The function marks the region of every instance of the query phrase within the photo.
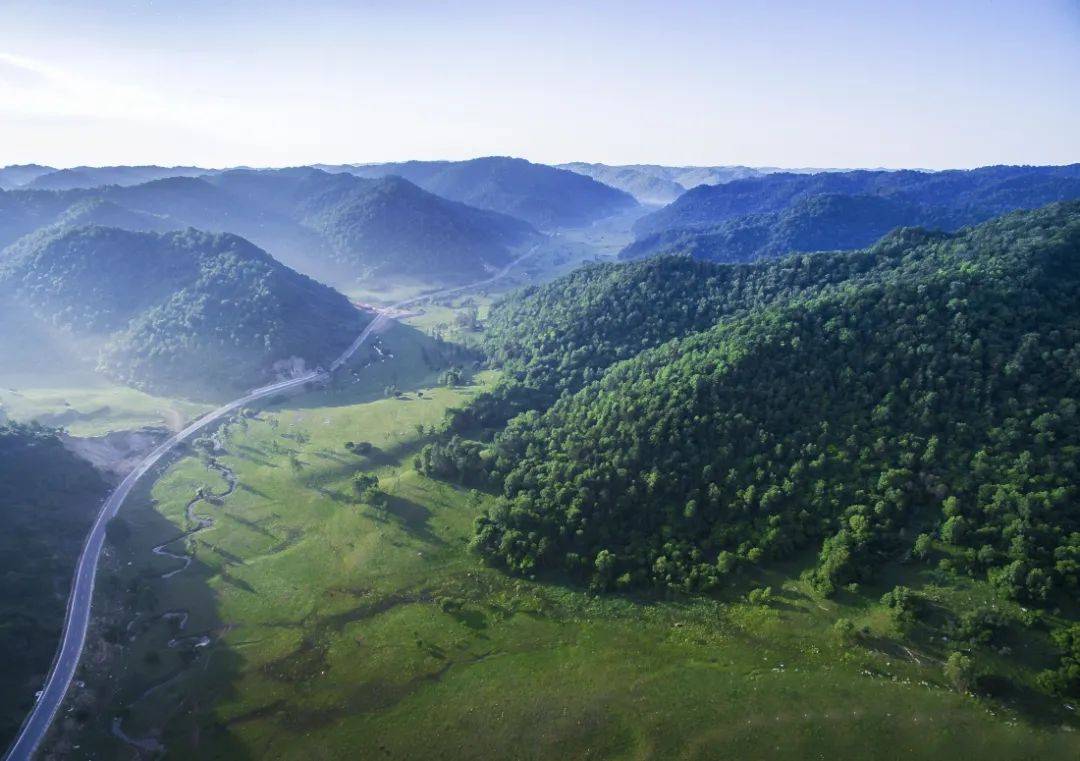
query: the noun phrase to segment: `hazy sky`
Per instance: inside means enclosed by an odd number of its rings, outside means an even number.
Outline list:
[[[580,160],[627,163],[944,167],[1007,163],[1068,163],[1080,161],[1080,0],[957,0],[878,2],[635,2],[481,2],[213,0],[0,0],[0,164],[35,162],[57,165],[131,163],[262,165],[513,155],[545,162]]]

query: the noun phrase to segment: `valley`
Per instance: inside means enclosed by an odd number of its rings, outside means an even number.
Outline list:
[[[1080,97],[1080,7],[1076,3],[961,0],[953,3],[525,2],[173,2],[9,0],[0,4],[0,672],[0,761],[1077,761],[1080,757]]]
[[[112,731],[117,716],[125,736],[177,758],[338,757],[361,745],[384,758],[410,758],[435,751],[450,758],[525,756],[531,758],[669,756],[691,758],[802,758],[810,750],[854,757],[936,758],[947,748],[988,758],[1069,757],[1076,749],[1070,714],[1040,702],[1007,704],[958,694],[941,675],[942,645],[906,646],[880,596],[898,582],[918,588],[945,612],[994,597],[985,583],[951,581],[898,564],[884,570],[881,580],[835,600],[823,600],[798,576],[812,557],[746,576],[713,599],[637,595],[599,596],[561,583],[506,577],[468,550],[473,520],[493,503],[493,494],[423,477],[411,463],[447,410],[495,387],[497,376],[482,372],[460,387],[436,386],[434,372],[401,387],[403,396],[351,403],[333,389],[301,396],[228,423],[215,437],[212,451],[182,458],[120,511],[121,537],[108,549],[107,583],[99,594],[101,632],[76,706],[97,717],[68,740],[105,757],[121,754],[126,742]],[[214,524],[176,545],[196,559],[178,574],[179,562],[150,551],[210,516]],[[378,477],[378,495],[359,496],[351,485],[357,472]],[[237,478],[236,490],[188,510],[194,495],[227,493],[222,467]],[[835,627],[844,618],[868,632],[854,647]],[[345,447],[359,439],[373,445],[365,456]],[[1029,655],[1034,663],[1049,658],[1044,641]],[[392,332],[385,340],[395,356],[405,351]],[[766,602],[747,595],[768,585],[773,593]]]
[[[49,758],[338,758],[364,747],[378,757],[613,758],[939,758],[953,752],[989,758],[1070,758],[1080,750],[1062,633],[1073,627],[1071,512],[1041,513],[1026,542],[1009,544],[1011,519],[961,515],[975,529],[953,532],[959,510],[937,492],[948,482],[968,506],[988,493],[957,475],[985,435],[984,466],[1010,478],[999,428],[948,428],[934,445],[921,379],[892,392],[815,365],[854,340],[893,373],[923,379],[922,350],[892,355],[868,331],[881,320],[923,315],[907,332],[929,347],[984,345],[981,366],[998,368],[1022,351],[1034,374],[1023,387],[981,379],[983,411],[998,421],[1022,394],[1032,430],[1028,505],[1064,498],[1070,466],[1046,470],[1055,446],[1068,453],[1070,312],[1076,203],[1015,214],[954,234],[915,229],[894,231],[866,250],[781,256],[750,249],[737,265],[669,254],[622,262],[650,208],[641,204],[583,226],[549,229],[469,281],[390,270],[335,291],[281,265],[242,238],[75,226],[36,234],[8,249],[0,270],[26,310],[20,316],[60,358],[52,375],[15,363],[0,390],[5,417],[62,426],[74,437],[113,435],[118,448],[133,429],[161,442],[104,506],[90,540],[93,563],[78,564],[75,625],[26,735]],[[142,319],[159,337],[199,325],[173,308],[148,320],[139,311],[219,288],[240,297],[277,277],[287,308],[260,313],[307,324],[295,347],[327,346],[319,360],[221,407],[228,391],[254,386],[280,347],[248,362],[246,385],[224,349],[189,349],[199,332],[177,342],[206,386],[181,385],[149,338],[127,360],[160,386],[94,361],[117,330],[129,347]],[[137,284],[138,298],[74,299],[66,277],[107,294],[119,281],[95,285],[80,258],[87,251],[123,264],[138,250],[148,273],[164,267],[172,283],[160,292]],[[1011,310],[1054,344],[1043,350],[1006,328],[998,310]],[[78,437],[66,445],[105,468],[122,454]],[[254,280],[215,263],[222,253],[277,273]],[[847,437],[830,440],[826,414],[844,417]],[[935,372],[951,378],[972,366],[935,359]],[[786,216],[755,222],[783,240]],[[203,262],[194,276],[180,264],[191,250]],[[838,223],[827,214],[805,224],[823,231]],[[891,398],[889,414],[857,406]],[[37,344],[9,336],[14,356]],[[969,415],[961,400],[945,396],[954,415]],[[861,214],[865,206],[840,204],[835,214]],[[1000,570],[1022,561],[1021,576]]]

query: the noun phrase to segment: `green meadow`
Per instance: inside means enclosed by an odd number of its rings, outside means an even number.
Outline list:
[[[231,421],[214,436],[220,447],[195,446],[129,500],[113,528],[83,675],[89,686],[74,695],[55,749],[118,758],[132,741],[171,758],[243,759],[430,758],[670,758],[715,759],[900,758],[1074,759],[1080,752],[1075,715],[1057,704],[972,697],[956,690],[943,675],[944,643],[928,632],[913,649],[878,599],[897,582],[921,590],[942,613],[969,596],[989,596],[980,584],[958,585],[899,566],[885,573],[881,586],[848,591],[835,600],[818,600],[798,579],[799,564],[741,582],[714,600],[600,597],[556,581],[515,579],[485,566],[468,548],[473,519],[493,497],[417,475],[411,460],[448,410],[495,382],[495,373],[478,373],[462,388],[439,387],[435,344],[410,327],[396,326],[382,336],[395,358],[342,376],[331,389],[285,399]],[[1020,685],[1049,662],[1046,643],[1034,638],[1005,658]],[[351,480],[358,472],[377,476],[379,495],[358,495]],[[843,640],[834,630],[839,617],[849,618],[861,634]],[[150,552],[163,542],[170,553],[194,556],[186,570],[177,558]],[[751,605],[749,591],[770,585],[772,598]],[[346,442],[371,444],[363,456]],[[214,525],[188,535],[207,517]],[[391,383],[402,396],[385,396]]]
[[[22,422],[36,420],[44,425],[60,427],[77,436],[98,436],[112,431],[136,429],[149,426],[176,429],[210,409],[211,405],[153,396],[131,388],[113,384],[96,376],[88,374],[76,383],[67,378],[53,385],[29,380],[25,386],[18,383],[25,378],[0,377],[0,409],[8,418]]]

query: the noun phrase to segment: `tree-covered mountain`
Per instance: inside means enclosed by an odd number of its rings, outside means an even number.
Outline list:
[[[597,163],[575,162],[558,166],[591,177],[603,183],[630,193],[642,204],[664,205],[672,202],[685,192],[700,185],[717,185],[751,177],[757,177],[779,172],[805,174],[838,171],[833,169],[780,169],[773,167],[751,167],[735,165],[723,166],[670,166],[647,164],[621,165],[609,165]]]
[[[527,221],[541,230],[582,226],[636,206],[636,201],[628,194],[577,173],[520,159],[504,157],[487,157],[464,161],[416,161],[382,164],[333,166],[326,169],[367,177],[400,176],[434,194],[480,208],[502,213]]]
[[[146,231],[181,230],[188,227],[239,234],[260,245],[289,266],[331,282],[355,282],[358,278],[383,275],[414,276],[442,281],[467,280],[509,260],[511,249],[539,238],[537,232],[526,222],[438,197],[398,178],[373,180],[303,168],[284,170],[236,170],[203,177],[169,177],[140,184],[60,191],[22,190],[0,192],[0,248],[47,226],[85,222]]]
[[[35,164],[28,164],[24,165],[12,165],[0,167],[0,190],[14,189],[25,185],[38,177],[57,170],[51,167]]]
[[[592,178],[597,181],[628,193],[640,203],[654,205],[669,204],[688,189],[671,176],[668,172],[652,171],[642,166],[613,166],[580,162],[559,165],[559,168],[575,172]],[[663,167],[655,167],[659,170],[668,169]]]
[[[197,397],[217,398],[273,379],[275,363],[300,358],[310,367],[330,362],[354,339],[366,320],[341,294],[284,266],[246,240],[231,234],[213,234],[192,230],[158,234],[99,227],[53,229],[25,238],[6,252],[0,266],[0,292],[41,319],[74,335],[99,337],[103,341],[98,368],[115,379],[139,388]]]
[[[198,177],[208,174],[211,170],[188,166],[167,167],[155,166],[118,166],[96,167],[81,166],[71,168],[54,170],[39,174],[20,186],[29,189],[64,190],[94,188],[113,185],[120,186],[129,186],[172,177]]]
[[[397,176],[370,180],[345,173],[334,174],[308,168],[282,170],[232,170],[211,178],[211,182],[231,195],[259,208],[265,208],[293,220],[319,236],[326,244],[336,265],[359,276],[403,275],[456,280],[474,279],[488,270],[509,262],[511,249],[540,237],[527,222],[439,197]]]
[[[264,230],[270,233],[279,233],[290,222],[276,219],[264,210],[250,207],[202,179],[177,177],[157,180],[134,186],[110,186],[101,188],[58,191],[20,189],[0,193],[0,249],[27,234],[64,221],[66,215],[76,219],[90,212],[117,215],[128,213],[140,216],[144,222],[147,214],[176,230],[192,226],[218,231],[237,230]]]
[[[77,201],[56,218],[53,224],[60,227],[78,227],[91,226],[114,227],[132,231],[163,232],[177,229],[182,226],[168,217],[145,212],[134,211],[111,201],[98,197],[90,197],[80,201]]]
[[[0,649],[7,655],[0,663],[0,743],[4,745],[13,737],[40,688],[57,647],[65,613],[65,597],[82,542],[108,487],[89,464],[65,449],[55,431],[34,426],[0,423],[0,544]]]
[[[1075,594],[1080,570],[1076,406],[1080,388],[1080,204],[1072,203],[1006,217],[956,235],[909,233],[892,236],[870,251],[795,257],[766,265],[716,268],[751,275],[813,262],[825,286],[733,314],[695,333],[696,321],[674,314],[687,333],[614,365],[575,393],[566,393],[547,411],[519,416],[496,440],[487,465],[506,497],[478,526],[476,545],[489,559],[518,572],[564,570],[599,585],[708,589],[742,563],[759,564],[814,545],[821,553],[813,581],[825,592],[871,576],[883,560],[909,553],[922,533],[946,547],[953,567],[990,578],[1004,593],[1035,603]],[[606,331],[632,352],[641,320],[667,320],[659,311]],[[566,345],[568,363],[595,348],[587,342]],[[682,300],[686,311],[703,301],[699,291]],[[649,277],[643,263],[629,266]]]
[[[825,194],[800,198],[783,211],[737,216],[713,227],[668,229],[639,238],[620,252],[619,258],[625,260],[665,254],[686,254],[698,259],[719,262],[746,262],[793,253],[861,248],[869,245],[891,230],[907,226],[921,226],[935,229],[954,230],[966,224],[977,223],[992,215],[972,209],[926,206],[890,196]]]
[[[688,190],[701,185],[716,185],[750,177],[757,177],[777,170],[766,168],[754,168],[742,166],[724,166],[678,167],[642,164],[628,165],[609,165],[596,163],[576,162],[559,166],[590,177],[600,182],[625,191],[644,204],[663,205],[671,203]]]
[[[860,171],[807,174],[784,172],[733,181],[720,185],[695,187],[670,205],[638,220],[634,229],[638,237],[675,229],[709,228],[743,215],[779,212],[808,197],[827,194],[887,196],[899,201],[940,209],[963,212],[969,217],[977,216],[982,220],[1017,209],[1038,207],[1050,203],[1080,197],[1080,164],[1064,166],[994,166],[971,170],[952,170],[939,172],[905,171]]]
[[[771,305],[794,297],[832,290],[850,284],[876,281],[904,264],[907,250],[917,242],[937,240],[943,234],[905,228],[887,237],[867,251],[793,256],[774,260],[725,265],[682,256],[655,257],[626,264],[603,263],[586,266],[550,283],[526,288],[491,306],[484,345],[492,362],[506,369],[509,380],[495,394],[520,399],[522,388],[533,406],[543,406],[566,393],[573,393],[600,377],[608,367],[670,340],[709,328],[722,318]]]

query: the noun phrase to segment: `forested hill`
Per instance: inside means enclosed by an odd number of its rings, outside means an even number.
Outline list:
[[[852,281],[872,281],[905,264],[915,266],[910,253],[917,243],[940,239],[944,234],[904,228],[864,251],[798,255],[754,264],[722,265],[681,256],[663,256],[625,264],[598,264],[584,267],[554,282],[525,289],[492,306],[484,345],[494,362],[506,368],[514,383],[529,388],[534,402],[550,401],[565,392],[574,392],[601,375],[610,365],[670,340],[711,327],[723,317],[808,293],[814,293]]]
[[[655,204],[669,204],[689,189],[702,185],[715,185],[749,177],[754,177],[780,170],[773,168],[754,168],[743,166],[694,166],[680,167],[657,165],[608,165],[596,163],[575,162],[558,166],[591,177],[598,181],[629,193],[642,203]]]
[[[753,309],[619,363],[577,393],[565,395],[546,413],[521,415],[495,441],[487,467],[507,497],[478,524],[476,547],[492,561],[524,574],[546,569],[572,573],[601,587],[640,585],[688,590],[708,589],[742,564],[768,563],[807,546],[820,548],[814,583],[825,593],[872,575],[882,562],[942,543],[954,568],[988,578],[1006,594],[1036,604],[1076,594],[1080,566],[1080,529],[1077,406],[1080,382],[1080,203],[1015,214],[956,235],[901,235],[862,255],[872,266],[847,284]],[[807,260],[848,270],[858,254],[791,258],[789,263]]]
[[[333,174],[310,168],[280,170],[232,170],[209,180],[217,187],[255,207],[268,209],[292,220],[317,234],[326,244],[338,268],[358,276],[402,275],[435,277],[452,280],[469,280],[509,261],[511,249],[540,238],[538,232],[524,221],[436,196],[399,177],[365,179],[346,173]]]
[[[564,227],[584,226],[597,220],[635,207],[637,203],[631,195],[571,171],[508,157],[488,157],[464,161],[413,161],[400,163],[331,167],[327,168],[367,177],[400,176],[439,196],[525,220],[542,230]]]
[[[22,165],[12,165],[0,167],[0,189],[6,190],[23,186],[40,176],[57,170],[51,167],[34,164],[26,164]]]
[[[869,245],[890,231],[899,227],[916,226],[952,231],[966,225],[984,221],[995,215],[982,209],[928,206],[888,196],[825,194],[801,198],[782,211],[738,216],[713,227],[668,229],[639,238],[620,252],[619,259],[627,260],[668,253],[686,254],[698,259],[723,263],[752,261],[776,257],[791,253],[862,248]]]
[[[20,186],[28,189],[63,190],[109,186],[129,186],[172,177],[197,177],[209,174],[210,170],[189,166],[166,167],[158,166],[121,166],[95,167],[81,166],[72,168],[50,171],[36,176]]]
[[[561,165],[560,168],[590,177],[602,183],[629,193],[642,204],[664,204],[671,203],[688,189],[674,178],[663,172],[649,172],[647,167],[627,166],[612,166],[579,162],[570,164]]]
[[[8,655],[0,663],[0,680],[6,687],[0,694],[0,745],[6,746],[34,701],[34,693],[41,686],[57,646],[65,612],[65,595],[82,542],[108,487],[90,465],[65,449],[55,431],[32,426],[0,425],[0,558],[0,650]]]
[[[183,230],[187,227],[238,234],[256,243],[290,266],[330,282],[353,283],[359,278],[382,275],[426,277],[440,282],[470,280],[509,260],[512,249],[539,239],[539,235],[527,222],[440,198],[398,178],[371,180],[306,168],[283,170],[236,170],[203,177],[169,177],[135,185],[56,191],[34,190],[0,191],[0,248],[44,227],[60,225],[103,224],[143,231]]]
[[[107,342],[100,355],[100,369],[114,378],[134,386],[167,393],[215,399],[274,378],[273,363],[298,357],[310,367],[333,360],[355,337],[366,319],[339,293],[284,266],[246,240],[230,234],[211,234],[194,230],[161,234],[132,232],[113,228],[86,227],[56,229],[25,238],[5,253],[0,263],[0,294],[23,305],[38,318],[78,335],[97,336]]]
[[[1008,211],[1037,208],[1048,203],[1080,198],[1080,165],[1056,167],[991,167],[968,171],[925,172],[909,171],[864,171],[809,174],[779,173],[731,182],[720,186],[695,188],[661,210],[639,220],[634,227],[638,238],[620,253],[624,260],[663,254],[687,254],[700,259],[719,262],[751,261],[799,252],[862,248],[898,226],[914,226],[953,231],[963,226],[980,223]]]
[[[638,237],[672,229],[708,228],[739,216],[783,211],[798,201],[814,196],[828,194],[885,196],[904,202],[981,214],[983,220],[1012,210],[1036,208],[1052,202],[1080,198],[1080,163],[1066,166],[998,166],[969,170],[952,170],[939,172],[903,171],[876,171],[826,172],[815,174],[778,173],[735,181],[715,186],[699,186],[689,191],[670,205],[639,220],[634,227]]]

